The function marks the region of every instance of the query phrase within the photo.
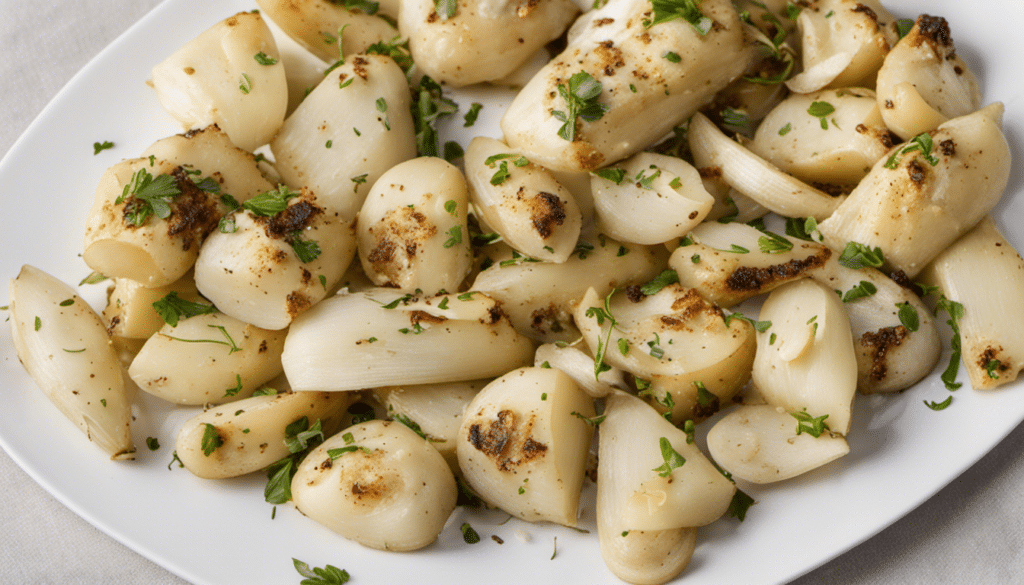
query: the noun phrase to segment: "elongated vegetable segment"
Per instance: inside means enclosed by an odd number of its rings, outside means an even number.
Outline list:
[[[200,245],[207,235],[215,229],[222,209],[218,198],[195,184],[183,168],[167,162],[141,158],[124,161],[108,169],[100,179],[94,202],[86,223],[83,259],[94,270],[112,278],[129,278],[151,287],[168,285],[183,276],[194,264]]]
[[[102,313],[102,317],[107,324],[107,331],[113,337],[145,340],[157,332],[166,323],[153,305],[171,296],[175,300],[180,300],[189,303],[202,303],[211,310],[215,310],[207,303],[203,303],[196,287],[193,275],[189,273],[173,283],[162,287],[146,287],[136,281],[125,278],[117,279],[108,293],[107,304]]]
[[[604,528],[602,506],[598,503],[598,535],[602,559],[615,576],[629,583],[639,585],[660,585],[670,581],[684,570],[692,558],[696,543],[697,528],[684,528],[653,531],[630,530],[616,532],[613,528]]]
[[[860,88],[844,88],[837,90],[826,90],[804,95],[794,93],[771,111],[759,126],[750,149],[782,170],[809,184],[825,184],[843,187],[856,185],[893,145],[889,130],[883,120],[873,91]]]
[[[887,126],[905,141],[921,133],[932,130],[949,119],[969,114],[979,108],[982,98],[977,79],[967,64],[956,52],[949,26],[944,18],[921,14],[909,32],[886,57],[877,76],[878,104]]]
[[[715,200],[704,188],[699,172],[682,159],[651,153],[642,153],[622,162],[612,169],[603,169],[591,179],[598,228],[601,232],[624,242],[651,245],[664,243],[684,235],[700,223],[710,212]]]
[[[829,219],[819,225],[825,244],[836,250],[842,250],[851,242],[882,249],[887,268],[904,271],[911,279],[943,249],[972,227],[991,210],[1003,193],[1009,178],[1011,156],[1007,141],[1001,129],[1004,109],[1002,103],[994,103],[974,113],[950,120],[931,133],[918,136],[913,141],[899,145],[880,161]]]
[[[324,209],[315,195],[308,190],[293,192],[283,188],[249,201],[246,208],[235,211],[222,222],[222,228],[210,236],[204,243],[195,267],[195,276],[198,289],[227,315],[264,329],[279,330],[288,326],[295,317],[325,298],[338,282],[354,256],[356,243],[350,222]]]
[[[278,51],[271,32],[258,13],[245,12],[234,15],[220,22],[181,48],[154,68],[152,74],[153,86],[163,107],[187,129],[202,128],[216,123],[240,149],[251,151],[267,143],[279,129],[284,119],[288,97],[284,69],[278,60]],[[258,54],[266,55],[261,63],[255,59]]]
[[[939,358],[941,351],[940,337],[932,313],[914,292],[898,284],[880,271],[867,266],[855,270],[841,264],[834,254],[822,269],[810,273],[810,277],[840,294],[850,322],[857,362],[858,377],[857,386],[860,392],[866,394],[895,392],[908,388],[929,374]]]
[[[554,343],[547,343],[537,348],[534,359],[534,365],[538,367],[558,369],[570,376],[587,394],[594,398],[600,398],[612,393],[615,389],[624,390],[628,389],[625,372],[617,368],[609,367],[595,377],[594,373],[595,367],[594,358],[585,351],[586,347],[577,342],[571,345],[565,345]]]
[[[797,413],[805,412],[813,418],[823,417],[829,429],[844,436],[850,427],[852,405],[857,383],[857,365],[848,317],[841,301],[833,291],[813,281],[806,279],[787,284],[771,293],[762,307],[759,319],[771,322],[771,327],[757,334],[757,352],[754,360],[752,380],[768,404]]]
[[[726,136],[704,114],[696,113],[692,118],[688,135],[689,145],[698,168],[714,169],[725,182],[742,194],[754,200],[770,210],[787,217],[814,217],[819,220],[826,218],[837,208],[843,197],[833,197],[790,176]]]
[[[578,10],[571,0],[554,0],[525,5],[474,0],[462,3],[439,4],[431,0],[403,1],[399,21],[400,30],[409,38],[410,49],[417,66],[433,79],[454,87],[500,79],[510,74],[546,44],[561,35],[569,25]]]
[[[469,485],[486,501],[517,517],[530,521],[550,521],[569,526],[576,526],[579,499],[593,427],[584,419],[594,420],[593,401],[567,375],[556,369],[529,367],[514,370],[487,385],[468,406],[460,430],[456,448],[460,467]]]
[[[802,10],[796,21],[801,34],[802,60],[804,71],[787,82],[789,88],[798,93],[810,93],[826,87],[874,86],[874,77],[890,48],[899,39],[894,27],[896,19],[876,0],[821,0],[812,9]]]
[[[845,438],[825,432],[816,437],[806,431],[796,432],[801,422],[789,413],[775,406],[763,405],[759,406],[742,406],[723,417],[708,433],[708,449],[717,464],[737,478],[760,484],[777,482],[797,476],[822,466],[847,454],[850,448]]]
[[[131,402],[125,390],[120,363],[107,335],[102,320],[72,288],[37,268],[25,264],[17,277],[9,282],[9,292],[12,336],[19,358],[31,377],[57,408],[113,459],[134,459],[134,449],[130,436]]]
[[[670,267],[676,272],[682,285],[696,289],[705,299],[723,307],[730,307],[754,296],[768,292],[786,283],[820,272],[834,255],[830,249],[818,243],[761,231],[743,223],[703,223],[692,231],[686,244],[675,249],[669,261]]]
[[[290,392],[267,396],[256,396],[210,409],[188,420],[179,431],[175,444],[175,451],[186,468],[198,477],[213,479],[236,477],[262,469],[293,452],[288,443],[286,427],[305,416],[309,428],[318,425],[323,436],[330,436],[342,426],[345,410],[357,397],[351,394]],[[209,431],[207,425],[213,425],[218,447],[204,450],[204,437]]]
[[[437,157],[420,157],[392,167],[375,183],[361,209],[357,230],[360,259],[365,272],[376,285],[400,289],[409,292],[419,289],[429,294],[444,290],[457,290],[471,269],[471,239],[467,222],[468,202],[466,181],[457,167]]]
[[[168,324],[146,342],[128,370],[130,376],[140,388],[151,394],[177,404],[189,405],[220,404],[248,397],[265,382],[282,373],[281,354],[284,343],[284,333],[261,329],[221,313],[197,315],[181,321],[176,327]],[[189,368],[182,368],[180,364],[189,364]]]
[[[407,551],[422,548],[435,540],[454,508],[457,496],[456,482],[444,459],[429,443],[407,427],[395,421],[369,421],[351,427],[333,436],[311,452],[300,465],[292,481],[291,490],[296,507],[300,512],[345,537],[371,548],[394,551]]]
[[[347,53],[344,63],[331,71],[288,118],[270,145],[276,160],[276,167],[285,183],[293,188],[308,187],[316,194],[320,202],[330,213],[337,212],[350,221],[354,219],[371,187],[386,170],[416,156],[415,133],[410,109],[411,99],[405,75],[391,58],[379,55],[354,55]]]
[[[605,413],[606,417],[600,428],[598,480],[598,503],[599,517],[607,512],[607,521],[598,522],[613,531],[644,530],[659,530],[703,526],[719,518],[728,508],[736,488],[703,454],[696,445],[688,442],[686,434],[659,415],[641,400],[622,392],[616,392],[607,398]]]
[[[228,135],[215,125],[158,140],[143,152],[139,158],[147,158],[151,156],[185,168],[195,183],[202,185],[205,190],[222,197],[229,196],[237,202],[243,202],[274,187],[263,175],[254,155],[234,145]]]
[[[713,414],[733,397],[748,380],[754,357],[754,328],[744,319],[727,317],[720,308],[705,301],[696,291],[677,284],[670,284],[649,295],[640,287],[631,287],[624,293],[612,294],[602,300],[592,288],[577,306],[574,315],[586,343],[595,357],[595,377],[603,368],[603,363],[632,373],[638,387],[655,408],[677,425],[689,420],[699,421]]]
[[[295,390],[344,391],[383,386],[463,381],[495,376],[530,362],[533,351],[531,341],[515,332],[498,303],[482,293],[474,292],[418,298],[411,295],[401,296],[388,289],[375,289],[364,293],[342,294],[325,300],[295,320],[289,330],[282,359],[287,377]]]
[[[388,416],[425,436],[432,446],[440,452],[454,472],[459,475],[456,448],[459,438],[459,431],[466,408],[476,395],[490,380],[488,379],[453,383],[399,386],[394,386],[375,389],[373,395],[382,406],[387,410]]]
[[[327,0],[256,0],[260,10],[300,45],[324,61],[332,63],[338,60],[342,54],[347,56],[362,52],[375,43],[386,42],[398,37],[398,31],[384,19],[372,15],[379,5],[376,1],[365,2],[361,8],[348,9],[344,4]]]
[[[465,160],[472,204],[485,222],[516,250],[533,258],[559,263],[565,262],[573,251],[580,234],[582,222],[581,212],[571,193],[564,187],[545,169],[535,164],[500,141],[483,137],[475,137],[466,151]]]
[[[923,274],[925,281],[940,286],[943,295],[963,305],[963,315],[958,321],[962,358],[972,386],[977,389],[991,389],[1015,380],[1024,365],[1024,342],[1020,333],[1024,325],[1024,306],[1019,302],[1024,296],[1024,262],[1019,254],[1001,234],[991,218],[985,218],[973,229],[939,255]]]
[[[705,0],[700,3],[705,28],[697,29],[683,18],[650,24],[651,3],[645,0],[609,3],[585,15],[573,26],[570,45],[538,73],[518,94],[502,118],[502,130],[509,146],[532,161],[554,170],[594,170],[629,156],[658,141],[744,71],[757,52],[744,43],[744,34],[735,10],[727,0]],[[670,52],[679,57],[678,63],[663,56]],[[582,72],[590,78],[571,80]]]
[[[615,287],[621,288],[646,282],[657,276],[665,261],[663,249],[623,244],[602,236],[590,241],[581,240],[574,254],[564,263],[533,262],[527,257],[501,259],[479,274],[475,280],[472,289],[481,291],[501,302],[513,325],[520,334],[539,341],[572,341],[578,338],[577,329],[571,316],[576,302],[582,299],[588,288],[594,288],[599,295],[605,295]]]

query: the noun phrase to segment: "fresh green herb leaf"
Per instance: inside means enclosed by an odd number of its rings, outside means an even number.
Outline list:
[[[180,469],[184,467],[183,463],[177,455],[176,451],[172,451],[172,459],[168,465],[168,470],[171,470],[172,465],[177,461]]]
[[[838,260],[840,264],[848,268],[855,269],[860,269],[866,266],[876,268],[880,268],[884,263],[884,256],[881,248],[877,247],[872,249],[868,246],[851,241],[846,246]]]
[[[271,57],[262,51],[255,54],[254,57],[255,61],[260,65],[269,66],[277,64],[280,61],[276,58]]]
[[[759,237],[758,242],[759,249],[762,253],[771,254],[781,253],[789,251],[793,249],[793,243],[784,237],[780,235],[770,232],[765,232],[764,236]]]
[[[248,95],[251,91],[253,87],[253,82],[250,76],[246,73],[242,73],[242,79],[239,86],[240,91],[244,94]]]
[[[239,374],[236,374],[236,386],[232,387],[225,390],[225,397],[236,396],[242,389],[242,384],[241,379]]]
[[[218,432],[215,426],[209,423],[203,423],[205,428],[201,442],[201,448],[205,456],[208,457],[218,448],[223,445],[223,441]]]
[[[101,143],[99,142],[94,142],[93,146],[94,150],[94,156],[97,155],[104,150],[110,149],[114,147],[114,143],[109,141],[105,141]]]
[[[469,523],[463,523],[460,528],[463,536],[464,541],[468,544],[474,544],[480,542],[480,537],[476,531],[472,527]]]
[[[293,558],[293,564],[298,573],[304,578],[299,585],[343,585],[351,579],[348,572],[328,564],[323,568],[311,568],[305,563]],[[347,5],[349,0],[345,0]]]
[[[664,461],[663,465],[653,469],[659,476],[664,478],[668,477],[672,474],[673,470],[680,467],[686,463],[686,459],[673,448],[669,440],[665,436],[659,439],[660,450]]]
[[[193,302],[181,299],[176,291],[172,291],[161,299],[152,303],[154,309],[164,322],[175,328],[178,324],[180,319],[187,319],[199,315],[215,313],[219,311],[214,306],[206,304]]]
[[[909,141],[902,147],[896,150],[887,160],[883,167],[890,169],[897,169],[901,161],[900,157],[912,153],[919,152],[924,159],[932,166],[936,166],[940,160],[932,154],[933,142],[931,135],[927,133],[921,133]]]
[[[735,253],[746,254],[750,252],[750,250],[746,248],[739,246],[735,244],[731,244],[730,248],[727,252]]]
[[[169,218],[171,212],[170,202],[182,193],[175,178],[167,174],[163,174],[153,177],[144,167],[134,173],[129,183],[125,185],[121,194],[115,201],[116,206],[125,202],[124,216],[125,220],[128,224],[138,227],[145,224],[152,215],[162,219]]]
[[[385,97],[381,97],[376,100],[376,110],[385,116],[381,120],[387,131],[391,129],[388,114],[387,116],[388,106]]]
[[[278,185],[277,189],[261,193],[243,203],[242,207],[254,215],[258,216],[267,217],[273,216],[285,210],[290,200],[300,195],[300,193],[292,190],[284,185]]]
[[[612,182],[619,186],[622,183],[626,175],[626,170],[619,168],[606,168],[593,171],[594,175]]]
[[[454,141],[449,141],[444,143],[444,149],[443,158],[449,162],[453,162],[464,156],[464,150],[461,145]]]
[[[833,105],[824,101],[813,101],[807,111],[811,116],[819,118],[822,129],[827,130],[828,128],[828,124],[827,117],[831,115],[836,111]]]
[[[360,10],[368,15],[375,15],[379,9],[379,2],[366,0],[342,0],[343,6],[348,10]],[[329,0],[334,3],[338,3],[337,0]]]
[[[730,107],[725,107],[720,113],[724,124],[729,126],[741,128],[747,126],[750,122],[748,114],[741,110],[734,109]]]
[[[741,490],[737,489],[735,492],[731,501],[727,512],[730,517],[736,517],[740,522],[744,521],[747,511],[754,502],[753,498]]]
[[[704,15],[695,0],[651,0],[653,11],[653,20],[643,22],[649,28],[657,24],[681,18],[691,25],[698,34],[702,36],[706,35],[714,25],[714,21]]]
[[[321,250],[317,241],[304,239],[300,230],[295,230],[287,240],[301,262],[306,263],[311,262],[321,255]]]
[[[146,442],[147,446],[151,451],[155,451],[159,449],[160,445],[158,439],[155,437],[147,437]]]
[[[225,339],[224,340],[210,339],[187,339],[175,337],[164,334],[165,337],[178,341],[190,343],[211,343],[229,346],[229,355],[242,350],[234,341],[224,326],[211,324],[208,324],[209,327],[219,330]]]
[[[842,302],[848,303],[858,299],[869,297],[877,293],[877,287],[870,282],[861,280],[860,283],[853,287],[842,296]]]
[[[396,421],[409,428],[423,439],[427,440],[428,438],[426,434],[422,429],[419,424],[414,421],[404,414],[396,412],[392,414],[392,418]]]
[[[904,38],[911,30],[916,22],[911,19],[898,19],[896,23],[897,30],[899,38],[900,39]]]
[[[613,288],[604,301],[604,307],[591,307],[586,310],[585,315],[587,317],[595,318],[599,326],[603,326],[605,320],[609,320],[609,326],[604,338],[598,337],[598,346],[594,356],[595,366],[595,379],[599,379],[600,374],[605,371],[609,371],[612,367],[604,363],[604,358],[611,335],[617,323],[611,312],[610,305],[611,299],[618,290]]]
[[[899,308],[898,315],[900,321],[909,331],[914,332],[918,330],[919,326],[919,316],[916,309],[908,302],[895,304]]]
[[[784,136],[788,134],[792,129],[792,127],[791,123],[787,123],[786,125],[781,128],[778,132],[779,136]]]
[[[686,435],[686,440],[687,444],[693,444],[695,440],[695,424],[693,420],[686,420],[683,426],[683,430]]]
[[[462,243],[463,240],[461,226],[457,225],[452,227],[447,231],[448,239],[444,242],[443,247],[447,249]]]
[[[660,339],[659,335],[655,332],[655,340],[647,343],[650,349],[649,354],[653,357],[657,359],[661,359],[665,353],[664,349],[660,345]]]
[[[946,321],[953,331],[951,342],[952,352],[948,366],[940,377],[949,391],[956,391],[963,384],[956,382],[962,352],[959,322],[964,314],[964,308],[961,303],[950,300],[943,296],[939,300],[936,306],[936,312],[940,309],[946,311],[950,318]]]
[[[667,286],[679,282],[678,272],[668,269],[663,271],[656,277],[641,287],[640,291],[647,296],[655,295]]]
[[[442,21],[448,20],[456,15],[458,3],[457,0],[434,0],[435,11]]]
[[[996,359],[992,359],[987,362],[985,366],[986,372],[989,378],[994,379],[999,379],[1000,376],[996,370],[999,369],[1002,364],[1000,360]]]
[[[799,435],[805,432],[816,438],[820,437],[823,432],[830,429],[824,421],[828,418],[828,414],[817,417],[813,417],[807,412],[805,407],[802,412],[790,413],[798,422],[796,434]]]
[[[953,396],[948,396],[944,401],[940,402],[935,402],[923,401],[926,406],[935,411],[939,411],[943,410],[949,406],[953,400]]]
[[[482,110],[483,104],[475,102],[471,104],[469,111],[465,114],[464,119],[464,127],[470,127],[474,125],[478,118],[480,111]]]
[[[573,410],[570,414],[584,421],[590,425],[590,426],[597,427],[605,420],[607,415],[603,415],[592,417],[587,417],[580,413]]]
[[[42,323],[40,316],[36,316],[34,320],[34,329],[35,331],[39,331],[41,329]]]
[[[570,77],[567,83],[558,85],[557,90],[566,105],[566,111],[556,110],[552,111],[553,116],[564,123],[558,131],[558,135],[571,143],[576,140],[577,124],[577,118],[581,118],[585,121],[592,122],[600,119],[609,108],[606,104],[598,104],[597,100],[602,91],[602,84],[585,71],[580,71]]]
[[[667,51],[661,56],[665,59],[673,63],[681,63],[681,58],[679,54],[672,51]]]
[[[724,320],[726,327],[730,326],[733,319],[740,319],[749,322],[754,328],[758,332],[762,333],[768,330],[772,325],[772,321],[760,321],[754,320],[740,313],[733,313],[724,316]]]
[[[510,175],[507,161],[502,161],[498,169],[490,179],[490,184],[497,186],[502,184]]]

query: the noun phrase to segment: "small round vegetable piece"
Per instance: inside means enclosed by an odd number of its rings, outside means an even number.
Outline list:
[[[374,420],[356,425],[332,437],[315,449],[300,465],[291,485],[293,501],[302,513],[332,530],[365,546],[382,550],[407,551],[422,548],[436,539],[455,506],[457,491],[454,477],[443,457],[424,439],[399,422]]]

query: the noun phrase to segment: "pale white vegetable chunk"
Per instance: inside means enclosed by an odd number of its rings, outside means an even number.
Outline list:
[[[196,287],[193,274],[190,272],[173,283],[160,287],[147,287],[136,281],[126,278],[116,279],[113,286],[108,291],[107,304],[102,313],[107,329],[110,336],[141,340],[147,339],[163,327],[164,322],[159,313],[154,309],[153,304],[173,293],[177,298],[190,302],[203,302]]]
[[[539,341],[572,341],[579,338],[572,317],[575,303],[582,299],[588,288],[594,288],[599,295],[606,295],[614,287],[623,288],[631,285],[645,283],[656,276],[664,265],[665,253],[662,249],[622,244],[610,239],[602,237],[591,241],[596,243],[581,242],[580,248],[564,263],[530,262],[512,258],[501,259],[477,275],[471,289],[484,292],[501,303],[518,333]]]
[[[902,139],[907,140],[923,132],[930,131],[951,118],[967,115],[980,107],[982,96],[977,79],[964,60],[957,55],[948,23],[944,18],[921,14],[911,30],[886,57],[877,76],[878,105],[887,126]]]
[[[625,174],[617,181],[594,175],[591,180],[598,229],[603,233],[625,242],[647,245],[661,244],[684,235],[698,225],[712,209],[715,199],[705,189],[698,171],[683,159],[652,153],[640,153],[618,164],[613,170],[621,170]]]
[[[903,271],[911,279],[940,252],[984,217],[1000,199],[1009,179],[1011,153],[1002,129],[1003,104],[994,103],[974,113],[951,120],[922,138],[929,147],[926,154],[919,140],[899,145],[879,162],[829,219],[819,225],[825,244],[836,250],[842,250],[850,242],[881,248],[888,269]]]
[[[231,195],[237,202],[243,202],[258,194],[273,189],[274,185],[263,175],[254,155],[234,145],[228,135],[216,126],[208,126],[185,134],[168,137],[157,141],[142,153],[141,158],[153,157],[181,166],[192,172],[200,171],[199,175],[193,175],[195,182],[210,178],[217,182],[218,194]]]
[[[689,235],[689,243],[675,249],[669,261],[670,267],[676,271],[681,284],[695,289],[706,299],[722,307],[730,307],[756,295],[768,292],[788,282],[808,276],[820,270],[835,255],[832,250],[821,244],[778,235],[770,236],[751,226],[736,222],[725,223],[709,222],[696,227]]]
[[[616,392],[607,398],[604,421],[600,424],[598,480],[598,506],[608,514],[608,527],[621,532],[627,530],[659,530],[704,526],[716,520],[728,509],[736,488],[704,455],[695,444],[687,441],[687,435],[639,399],[623,392]],[[673,451],[685,461],[679,460],[672,456]]]
[[[354,219],[371,187],[386,170],[416,156],[415,134],[410,110],[411,98],[405,75],[391,58],[378,55],[349,55],[343,64],[328,74],[288,118],[270,146],[276,160],[276,167],[285,183],[294,188],[307,187],[314,191],[322,205],[330,212],[338,212],[348,220]]]
[[[321,393],[289,392],[270,396],[255,396],[206,410],[186,421],[177,434],[175,449],[179,459],[189,471],[198,477],[212,479],[235,477],[263,469],[292,453],[286,441],[286,427],[305,417],[308,428],[315,427],[318,422],[323,436],[329,437],[342,426],[345,410],[357,397],[347,393]]]
[[[825,432],[816,437],[805,431],[797,434],[798,422],[790,413],[770,405],[754,406],[741,406],[724,417],[711,428],[707,436],[709,452],[717,464],[737,478],[760,484],[772,483],[795,477],[822,466],[849,453],[849,445],[844,437]]]
[[[252,211],[240,210],[232,213],[230,226],[214,233],[204,242],[195,266],[196,284],[200,292],[226,314],[264,329],[279,330],[288,326],[295,317],[321,301],[339,281],[355,254],[356,243],[352,227],[349,222],[324,209],[315,195],[307,189],[300,194],[295,192],[284,210],[272,215],[256,215]]]
[[[264,383],[282,373],[281,354],[284,343],[284,333],[261,329],[220,313],[194,316],[178,322],[176,328],[168,324],[146,342],[128,370],[129,376],[144,391],[173,403],[187,405],[220,404],[248,397]]]
[[[857,362],[859,391],[866,394],[901,391],[918,382],[931,372],[941,354],[941,343],[935,321],[931,312],[916,294],[874,268],[868,267],[853,269],[840,264],[834,254],[821,269],[810,272],[809,276],[841,295],[850,322]],[[869,294],[862,298],[854,298],[861,294]]]
[[[25,264],[16,278],[10,280],[8,289],[12,339],[20,361],[40,389],[63,414],[113,459],[135,459],[130,433],[131,401],[126,392],[120,364],[101,319],[71,287],[37,268]]]
[[[963,304],[963,316],[958,320],[963,361],[972,386],[977,389],[991,389],[1013,381],[1024,366],[1024,338],[1021,334],[1024,324],[1024,264],[1019,253],[1001,234],[991,218],[986,218],[938,256],[923,274],[926,281],[940,286],[943,296]]]
[[[529,82],[511,103],[502,120],[501,127],[508,145],[534,162],[555,170],[591,170],[610,165],[657,142],[743,72],[757,52],[745,43],[743,28],[729,0],[704,0],[699,8],[710,21],[705,36],[682,18],[644,27],[644,20],[650,16],[651,4],[646,0],[611,2],[584,15],[573,27],[570,44]],[[592,102],[608,108],[598,120],[589,114],[569,121],[569,114],[578,110],[569,108],[558,87],[568,90],[569,80],[583,70],[601,86]],[[589,95],[594,86],[588,82],[567,95]],[[566,139],[575,124],[576,131],[572,141]],[[670,51],[680,59],[665,58]],[[566,120],[554,116],[558,110]]]
[[[329,68],[330,64],[311,52],[296,41],[271,20],[266,20],[267,24],[273,34],[280,55],[280,59],[284,66],[288,91],[288,104],[286,112],[286,117],[292,113],[308,94],[314,88],[323,80],[324,72]]]
[[[598,534],[601,556],[606,565],[615,576],[629,583],[639,585],[660,585],[670,581],[684,570],[691,560],[696,544],[697,528],[684,528],[655,531],[630,530],[617,532],[602,521],[604,514],[600,500],[598,506]]]
[[[398,37],[398,31],[384,19],[370,15],[360,8],[346,9],[343,4],[325,0],[256,0],[260,10],[300,45],[322,60],[331,63],[337,61],[342,53],[347,56],[362,52],[375,43],[389,41]],[[397,17],[397,11],[389,10],[390,16]],[[382,6],[389,6],[390,2],[382,2]]]
[[[612,393],[615,389],[624,390],[629,390],[624,371],[611,367],[594,376],[595,367],[594,358],[587,353],[585,345],[581,344],[581,340],[571,345],[563,345],[555,343],[547,343],[537,348],[534,359],[534,365],[538,367],[558,369],[570,376],[587,394],[594,398],[600,398]]]
[[[83,260],[94,270],[112,278],[128,278],[152,287],[168,285],[182,277],[194,264],[202,242],[216,227],[223,208],[217,197],[198,188],[190,179],[183,168],[164,161],[140,158],[123,161],[108,169],[100,179],[94,202],[86,222]],[[148,199],[140,198],[136,194],[153,196],[165,204],[166,217],[160,217]]]
[[[791,412],[807,412],[812,418],[827,415],[826,423],[832,431],[844,435],[849,431],[853,401],[857,384],[857,366],[849,320],[842,302],[834,291],[810,280],[804,279],[784,285],[770,294],[761,309],[758,320],[772,322],[769,328],[757,334],[757,350],[753,365],[752,381],[769,405],[781,407]]]
[[[471,269],[471,250],[468,223],[468,196],[465,178],[457,167],[437,157],[421,157],[396,165],[382,175],[374,185],[362,206],[357,227],[359,257],[365,273],[376,285],[399,289],[409,292],[419,289],[429,294],[444,290],[458,290]]]
[[[898,36],[893,25],[896,19],[876,0],[819,0],[813,8],[802,10],[797,19],[801,42],[803,71],[787,81],[786,85],[796,93],[810,93],[826,87],[874,86],[874,77],[891,47],[897,42]]]
[[[732,398],[749,379],[755,349],[754,330],[750,323],[735,317],[727,324],[722,309],[702,299],[696,290],[671,283],[649,297],[638,289],[627,289],[626,293],[602,299],[591,288],[575,308],[574,316],[586,343],[595,356],[610,365],[625,370],[650,385],[643,391],[658,411],[669,413],[675,425],[689,419],[702,420],[718,410],[720,404]],[[609,315],[616,321],[613,328]]]
[[[455,480],[443,457],[425,440],[403,425],[393,421],[369,421],[351,427],[329,439],[312,451],[300,465],[291,485],[293,501],[300,512],[341,535],[370,548],[393,551],[408,551],[425,547],[436,539],[455,506],[457,491]]]
[[[460,467],[468,484],[483,500],[519,518],[530,521],[548,521],[570,526],[577,525],[577,511],[593,427],[580,417],[594,418],[593,400],[568,376],[557,369],[527,367],[511,371],[487,385],[467,407],[456,446]]]
[[[459,431],[466,408],[476,395],[490,381],[490,379],[459,382],[418,385],[393,386],[374,389],[373,396],[387,411],[388,416],[421,431],[433,447],[440,452],[454,472],[459,473],[456,446],[459,439]]]
[[[472,0],[440,5],[431,0],[402,0],[400,4],[399,27],[403,35],[408,37],[410,50],[417,67],[436,81],[455,87],[500,79],[510,74],[546,44],[560,36],[579,11],[571,0],[546,0],[524,3],[514,3],[503,0]]]
[[[836,90],[825,90],[807,94],[793,94],[771,111],[760,125],[750,146],[751,150],[780,169],[807,183],[843,186],[856,185],[894,144],[879,111],[874,92],[860,88],[845,88]]]
[[[152,73],[153,86],[163,107],[188,130],[217,124],[239,148],[251,151],[267,143],[279,129],[284,119],[288,98],[286,79],[273,36],[259,13],[243,12],[230,17],[213,26],[154,67]]]
[[[838,207],[844,197],[833,197],[783,172],[767,161],[725,135],[704,114],[696,113],[692,117],[688,133],[689,144],[697,167],[701,169],[711,169],[731,187],[770,210],[787,217],[814,217],[819,220],[826,218]]]
[[[515,332],[497,301],[477,292],[422,298],[400,296],[389,289],[375,289],[361,293],[343,294],[325,300],[297,318],[289,329],[282,358],[286,375],[295,390],[342,391],[392,385],[439,383],[472,380],[500,375],[516,367],[530,363],[533,351],[532,342]]]
[[[500,141],[484,137],[476,137],[469,144],[464,158],[471,199],[475,210],[492,229],[501,235],[508,244],[520,252],[534,258],[559,263],[566,261],[575,248],[582,227],[582,214],[571,193],[564,187],[544,168],[535,164]]]

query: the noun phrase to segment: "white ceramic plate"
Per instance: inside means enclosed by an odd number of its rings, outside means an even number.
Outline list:
[[[199,480],[181,468],[167,469],[177,428],[194,410],[175,410],[147,396],[139,396],[133,432],[140,457],[134,462],[111,463],[54,409],[19,366],[6,326],[0,335],[0,369],[5,405],[0,411],[0,444],[34,479],[79,515],[152,560],[195,583],[297,583],[292,556],[318,567],[330,563],[347,569],[359,582],[472,583],[555,583],[570,575],[581,583],[615,583],[600,559],[596,537],[553,526],[539,526],[458,510],[436,544],[417,553],[390,554],[366,549],[339,537],[283,505],[271,520],[271,507],[262,501],[262,476],[218,482]],[[679,581],[707,583],[774,583],[790,580],[860,543],[913,509],[977,461],[1024,419],[1024,398],[1019,383],[984,394],[964,386],[947,410],[933,413],[921,401],[944,399],[948,394],[935,374],[910,391],[894,396],[858,397],[848,457],[801,478],[770,487],[744,487],[758,502],[742,524],[728,518],[702,530],[693,562]],[[0,181],[7,193],[0,237],[0,276],[13,277],[24,262],[33,264],[73,284],[90,272],[79,257],[83,225],[98,180],[105,167],[136,155],[155,140],[179,131],[145,84],[151,66],[219,19],[254,6],[244,1],[168,0],[104,51],[61,92],[0,163]],[[982,6],[949,0],[900,0],[898,17],[926,11],[950,19],[959,52],[981,78],[985,100],[1006,103],[1006,131],[1016,155],[1024,126],[1024,85],[1017,70],[1024,57],[1016,24],[1024,19],[1024,5],[1015,0],[990,0]],[[1011,219],[1024,217],[1020,166],[1013,171],[1007,194],[993,215],[1018,250],[1024,248],[1024,225]],[[506,98],[489,91],[466,91],[457,98],[464,104],[485,99],[487,105],[474,131],[493,135]],[[485,541],[466,546],[457,527],[468,518]],[[93,141],[115,141],[117,148],[92,157]],[[592,498],[584,504],[583,528],[594,529]],[[102,286],[84,287],[83,295],[99,307]],[[444,130],[465,145],[460,117]],[[144,447],[147,436],[158,437],[163,447],[154,453]],[[494,533],[505,541],[500,547],[488,538]]]

